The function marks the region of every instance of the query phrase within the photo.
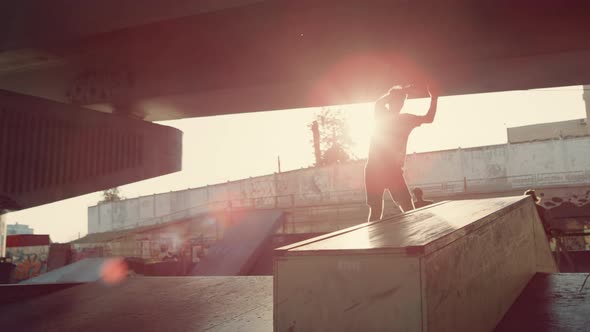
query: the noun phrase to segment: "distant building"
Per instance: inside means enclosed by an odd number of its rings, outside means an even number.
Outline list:
[[[7,225],[7,235],[15,235],[30,234],[34,234],[34,230],[27,225],[17,223],[13,225]]]
[[[585,104],[586,114],[586,118],[563,121],[558,122],[544,123],[523,126],[510,128],[507,128],[507,137],[509,143],[519,143],[536,141],[560,139],[576,137],[581,137],[590,136],[590,85],[583,85],[583,99]]]

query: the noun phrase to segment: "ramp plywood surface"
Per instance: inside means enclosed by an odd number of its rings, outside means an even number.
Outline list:
[[[101,277],[101,269],[107,258],[87,258],[82,260],[46,273],[34,278],[23,281],[21,284],[36,284],[59,283],[67,283],[90,282],[98,281]]]
[[[419,276],[420,262],[416,257],[403,257],[391,265],[383,255],[358,255],[327,256],[305,256],[291,257],[287,264],[280,264],[275,272],[274,313],[275,317],[289,317],[275,321],[275,331],[420,331],[422,322],[420,291],[421,283]]]
[[[107,286],[100,283],[85,284],[50,294],[36,299],[4,306],[0,312],[0,331],[45,331],[50,332],[73,331],[135,331],[139,332],[160,331],[272,331],[272,277],[137,277],[117,286]]]
[[[328,237],[318,241],[309,241],[303,245],[296,244],[282,248],[278,251],[288,251],[287,255],[307,252],[351,250],[382,250],[395,251],[399,249],[404,251],[408,248],[415,248],[421,251],[433,251],[463,236],[474,229],[482,226],[497,217],[499,212],[505,213],[514,207],[514,203],[523,200],[523,197],[507,197],[501,198],[474,200],[450,201],[402,214],[373,223],[366,223],[364,227],[356,227],[350,232],[343,231],[340,235]]]
[[[210,248],[208,253],[201,262],[197,265],[193,271],[193,275],[212,276],[231,276],[247,274],[254,265],[263,247],[280,225],[280,222],[283,212],[279,210],[264,210],[260,211],[252,211],[237,213],[234,217],[234,224],[229,227],[224,233],[223,239],[216,243]]]

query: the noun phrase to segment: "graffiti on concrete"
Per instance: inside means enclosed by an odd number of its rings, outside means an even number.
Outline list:
[[[250,180],[250,191],[243,196],[248,197],[255,198],[266,197],[271,197],[275,195],[273,178],[270,176]]]
[[[312,195],[330,191],[331,169],[318,168],[309,170],[310,174],[308,176],[304,176],[300,177],[301,189],[301,194],[308,194]]]
[[[485,167],[486,169],[485,174],[486,174],[488,178],[506,177],[506,169],[505,165],[493,164],[489,164]]]
[[[548,209],[550,209],[553,216],[559,218],[590,217],[590,190],[587,188],[582,188],[577,190],[573,189],[571,191],[558,193],[553,193],[549,191],[545,192],[540,192],[539,195],[543,199],[541,204]]]
[[[18,282],[37,276],[47,271],[47,265],[49,246],[29,246],[25,247],[13,247],[7,248],[7,256],[11,257],[13,262],[16,266],[13,276],[14,280]]]
[[[289,195],[299,192],[299,181],[298,183],[299,177],[296,172],[290,172],[288,173],[284,173],[276,175],[276,191],[278,196],[282,196]]]
[[[550,211],[555,223],[554,227],[566,232],[590,232],[590,189],[587,187],[577,187],[579,188],[557,189],[547,189],[537,193],[542,198],[541,204]],[[563,239],[567,249],[571,251],[584,250],[590,250],[590,236],[578,236],[574,237],[567,237]]]

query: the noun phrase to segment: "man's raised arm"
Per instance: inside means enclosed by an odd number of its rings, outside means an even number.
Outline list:
[[[377,112],[386,110],[387,98],[389,95],[389,93],[386,93],[386,94],[378,98],[375,102],[374,110]]]
[[[438,96],[438,91],[434,90],[429,87],[428,92],[431,98],[431,102],[430,107],[426,115],[423,116],[421,120],[422,124],[427,123],[432,123],[434,119],[437,110]]]

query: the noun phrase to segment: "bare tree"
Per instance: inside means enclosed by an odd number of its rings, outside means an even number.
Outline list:
[[[107,189],[102,192],[102,200],[98,203],[108,202],[121,201],[119,200],[125,199],[125,197],[121,195],[120,191],[118,187],[114,187],[114,188]]]
[[[354,145],[350,135],[346,117],[342,110],[325,107],[315,114],[315,119],[309,126],[313,135],[312,141],[316,161],[314,166],[320,166],[333,164],[348,161],[355,158],[351,150]]]

